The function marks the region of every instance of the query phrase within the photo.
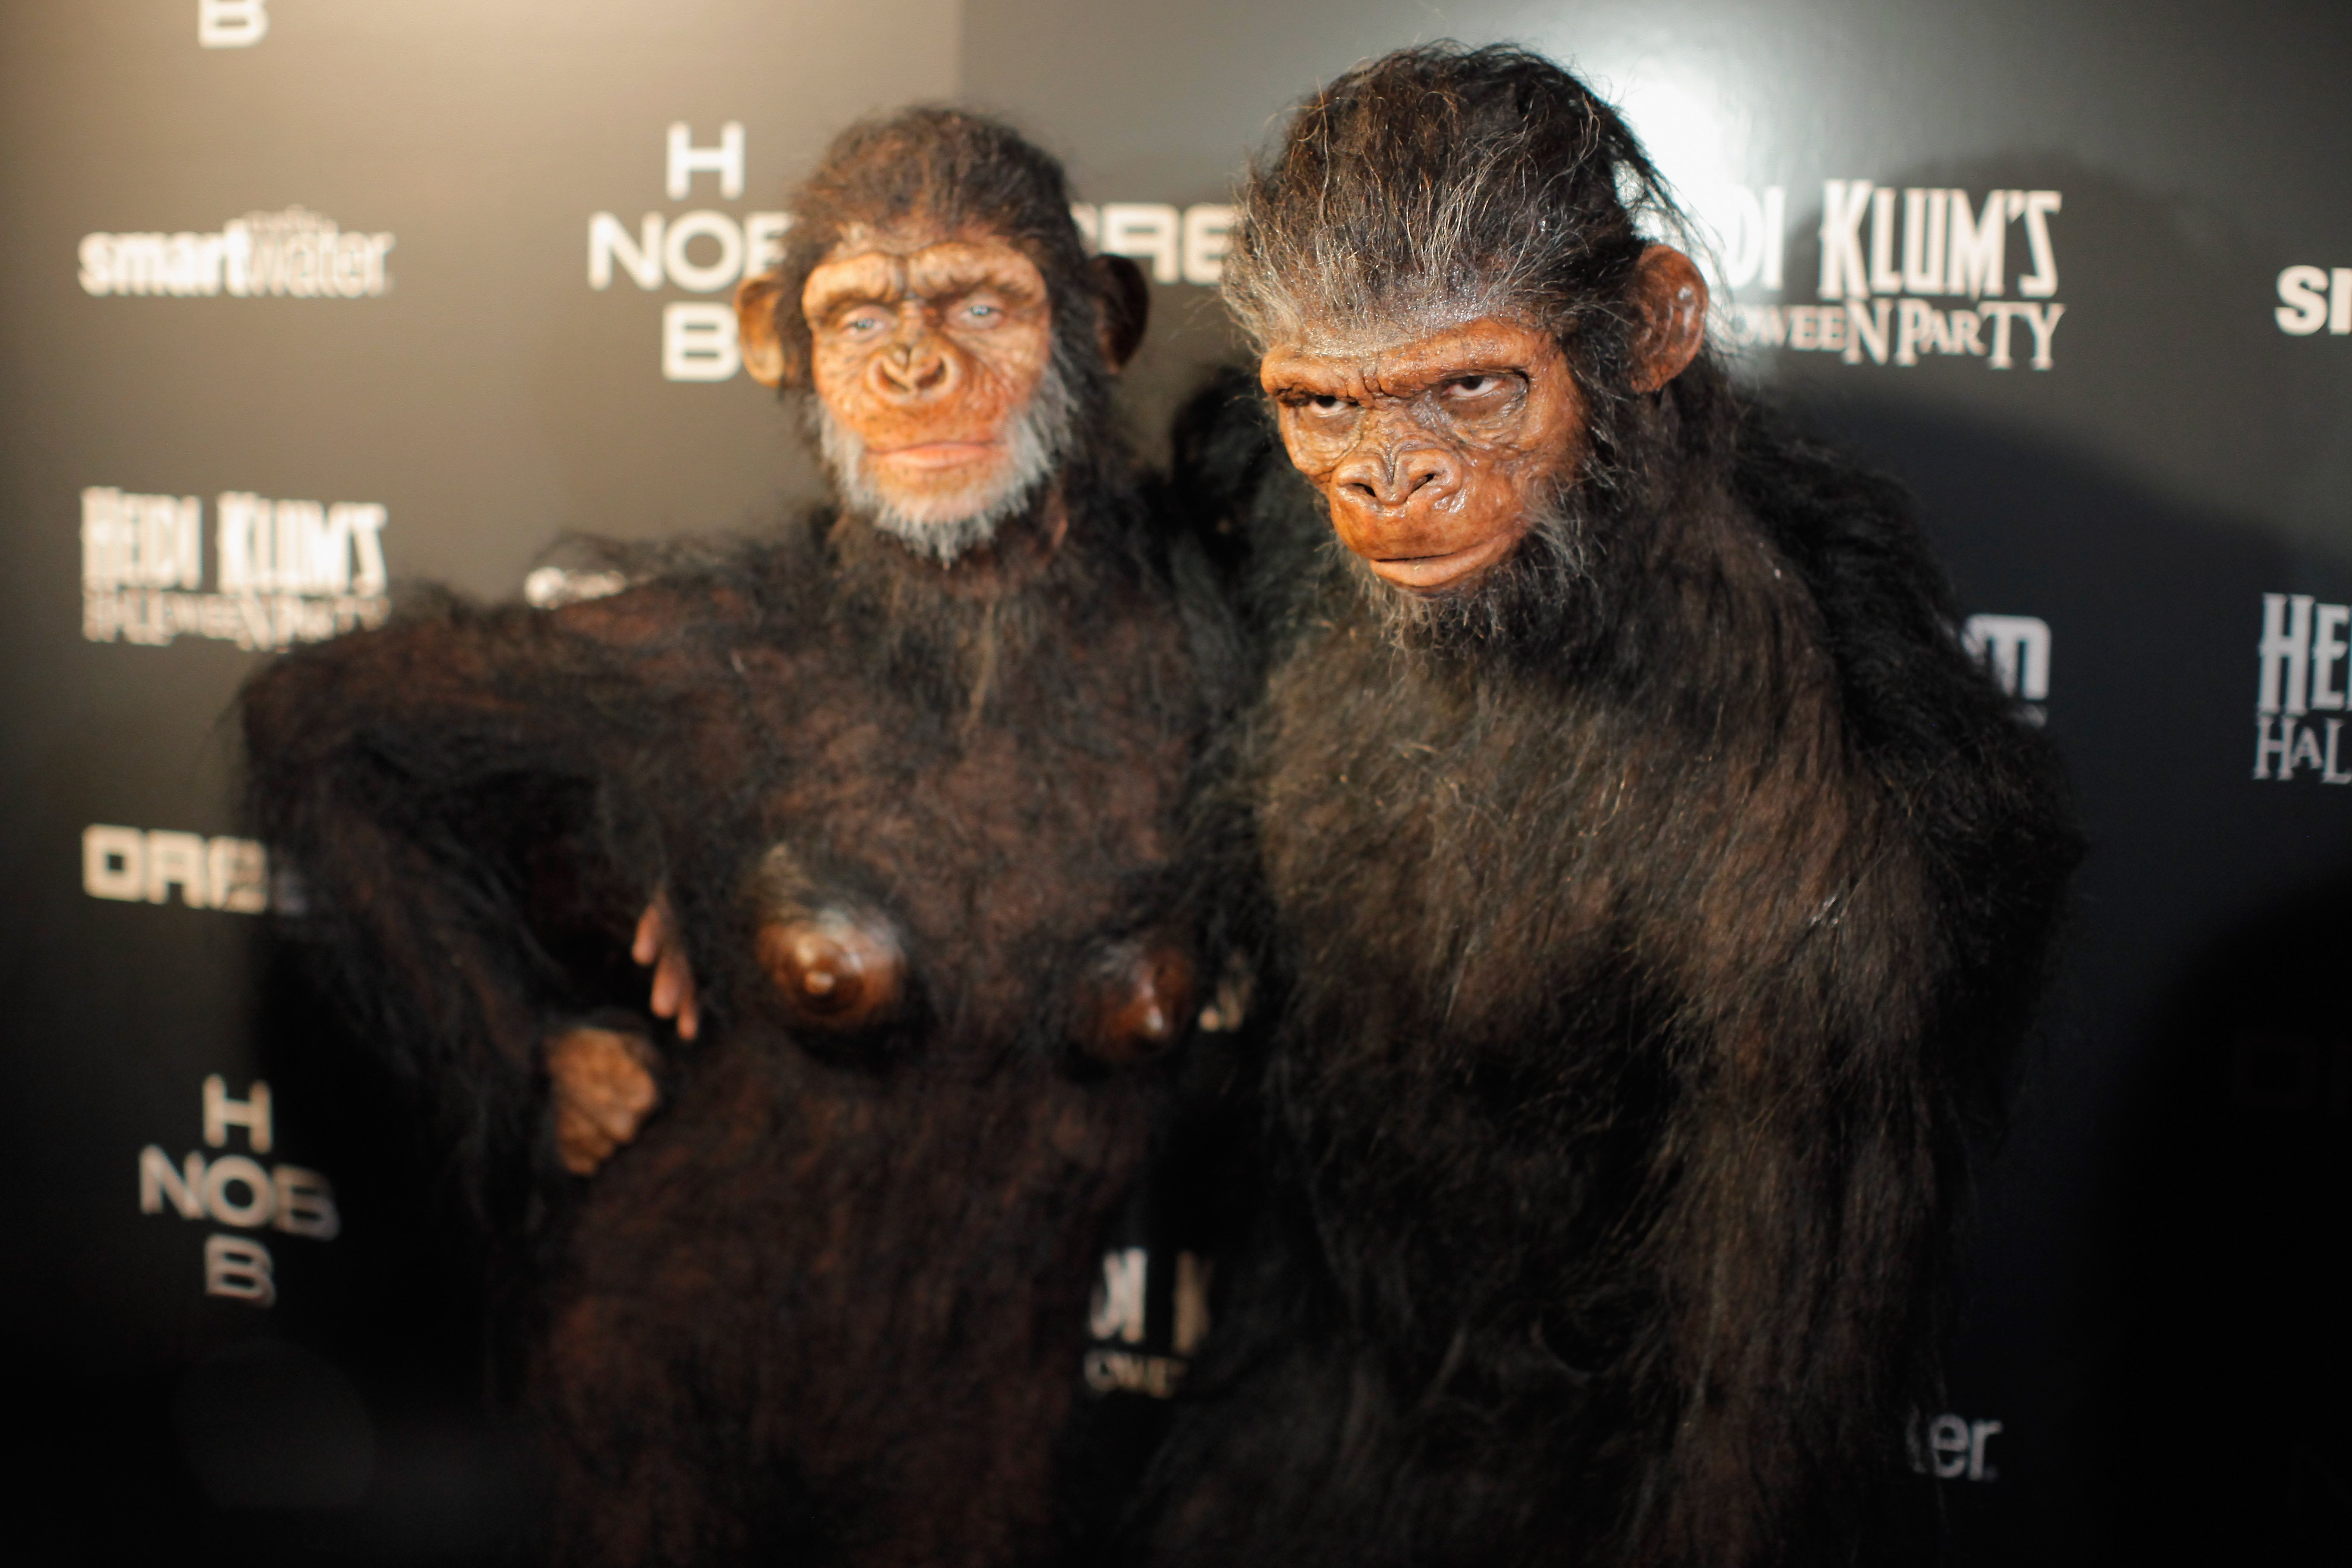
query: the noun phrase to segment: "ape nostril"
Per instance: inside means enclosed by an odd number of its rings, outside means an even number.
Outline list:
[[[1454,475],[1454,468],[1441,453],[1418,451],[1370,458],[1347,469],[1338,478],[1338,489],[1359,500],[1383,509],[1402,507],[1433,485],[1442,489]]]
[[[936,353],[886,355],[877,361],[877,370],[888,391],[894,394],[919,395],[941,390],[951,379],[951,368],[944,356]]]
[[[1426,489],[1442,485],[1453,477],[1453,467],[1433,453],[1408,461],[1404,468],[1399,500],[1408,500]]]

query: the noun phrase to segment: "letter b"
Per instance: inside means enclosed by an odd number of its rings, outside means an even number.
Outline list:
[[[247,1301],[264,1309],[273,1304],[277,1296],[272,1258],[266,1247],[254,1240],[224,1235],[208,1237],[205,1249],[206,1294]]]
[[[258,44],[267,35],[269,25],[265,0],[198,0],[198,44],[205,48],[247,47]]]
[[[735,314],[730,306],[708,303],[674,303],[665,307],[663,316],[663,374],[670,381],[719,382],[733,378],[741,364]]]

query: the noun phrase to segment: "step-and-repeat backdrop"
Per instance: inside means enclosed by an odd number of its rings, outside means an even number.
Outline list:
[[[1811,420],[1912,485],[1971,613],[1966,635],[2064,747],[2094,841],[2066,963],[2007,1143],[1983,1180],[1948,1409],[1921,1412],[1916,1462],[1942,1479],[1958,1562],[2074,1563],[2168,1544],[2284,1562],[2338,1549],[2352,1510],[2343,1298],[2352,1056],[2352,14],[2334,5],[2050,0],[1893,8],[1850,0],[1361,0],[1281,5],[1128,0],[120,0],[9,9],[0,26],[0,969],[18,1003],[5,1056],[7,1405],[20,1456],[0,1482],[32,1561],[90,1560],[116,1543],[207,1549],[245,1561],[456,1561],[495,1554],[515,1511],[463,1310],[470,1257],[396,1112],[257,917],[299,903],[300,882],[240,825],[225,706],[242,678],[281,648],[378,621],[404,580],[508,597],[560,586],[562,537],[756,531],[817,492],[813,462],[774,400],[739,371],[729,290],[778,243],[788,183],[848,120],[917,99],[1001,110],[1070,162],[1087,232],[1153,279],[1155,326],[1128,390],[1138,445],[1159,453],[1168,411],[1234,345],[1216,300],[1232,174],[1287,100],[1363,56],[1430,37],[1524,40],[1580,68],[1624,108],[1709,234],[1718,338]]]

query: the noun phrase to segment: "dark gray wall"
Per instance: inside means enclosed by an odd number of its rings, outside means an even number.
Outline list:
[[[1081,4],[1069,0],[901,0],[865,5],[267,2],[268,34],[248,47],[199,47],[197,0],[130,0],[108,7],[16,9],[0,23],[0,390],[5,400],[0,864],[16,894],[0,916],[0,959],[26,1005],[5,1066],[19,1218],[9,1302],[29,1408],[66,1436],[42,1484],[56,1513],[141,1507],[253,1552],[299,1556],[396,1517],[441,1519],[439,1537],[367,1536],[389,1556],[495,1538],[496,1503],[418,1479],[480,1436],[402,1370],[446,1354],[403,1346],[401,1303],[445,1265],[363,1174],[387,1133],[352,1087],[305,1070],[331,1027],[294,993],[259,984],[258,923],[234,910],[153,904],[120,858],[86,891],[84,829],[124,826],[148,858],[236,834],[216,715],[259,651],[192,631],[162,647],[90,638],[78,598],[85,489],[200,499],[204,558],[185,614],[219,591],[221,494],[380,505],[390,574],[507,595],[564,530],[640,535],[759,527],[814,481],[775,405],[747,382],[664,379],[663,312],[725,293],[588,278],[591,217],[761,213],[830,131],[863,110],[950,94],[1011,113],[1068,160],[1083,200],[1192,212],[1223,200],[1236,166],[1297,92],[1372,52],[1430,37],[1528,41],[1580,68],[1621,102],[1711,230],[1731,340],[1851,311],[1821,297],[1824,204],[1865,179],[1949,214],[1942,192],[2019,192],[1997,297],[1880,288],[1850,312],[1889,321],[1885,357],[1750,345],[1751,376],[1912,484],[1970,609],[2047,626],[2046,720],[2069,756],[2095,843],[2070,954],[2009,1143],[1987,1177],[1945,1427],[1956,1552],[1982,1563],[2088,1563],[2163,1544],[2298,1561],[2339,1538],[2352,1489],[2334,1271],[2344,1260],[2352,783],[2352,742],[2325,768],[2334,710],[2313,705],[2313,646],[2352,595],[2351,300],[2306,333],[2281,289],[2288,268],[2352,268],[2350,15],[2335,5],[1988,2],[1927,12],[1858,4]],[[358,234],[392,234],[384,291],[355,298],[97,297],[76,280],[85,235],[205,233],[298,204]],[[213,1072],[236,1097],[260,1073],[276,1089],[274,1151],[337,1182],[346,1228],[334,1240],[140,1210],[139,1152],[247,1153],[242,1129],[205,1143],[200,1085]],[[1129,386],[1138,441],[1152,452],[1172,403],[1234,345],[1213,293],[1176,269]],[[742,195],[704,172],[677,200],[665,193],[667,127],[712,146],[730,120],[745,127]],[[208,1237],[266,1244],[279,1290],[274,1306],[205,1292]],[[219,1434],[262,1386],[314,1441],[309,1470]],[[2266,595],[2305,673],[2305,712],[2259,713]],[[1732,186],[1780,202],[1770,235],[1738,230]],[[2023,293],[2040,216],[2055,291]],[[2285,781],[2258,738],[2315,742]],[[1895,363],[1906,315],[1927,334],[1916,364]],[[313,618],[338,611],[331,584],[297,596]],[[218,1511],[234,1498],[330,1509]],[[1759,241],[1780,250],[1780,286],[1762,281]],[[1886,260],[1903,264],[1898,195]]]

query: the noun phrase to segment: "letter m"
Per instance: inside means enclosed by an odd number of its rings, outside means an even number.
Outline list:
[[[1952,294],[1965,293],[1973,298],[2004,293],[2006,192],[1996,189],[1988,195],[1981,214],[1971,219],[1967,193],[1955,189],[1949,193],[1950,223],[1946,291]]]

